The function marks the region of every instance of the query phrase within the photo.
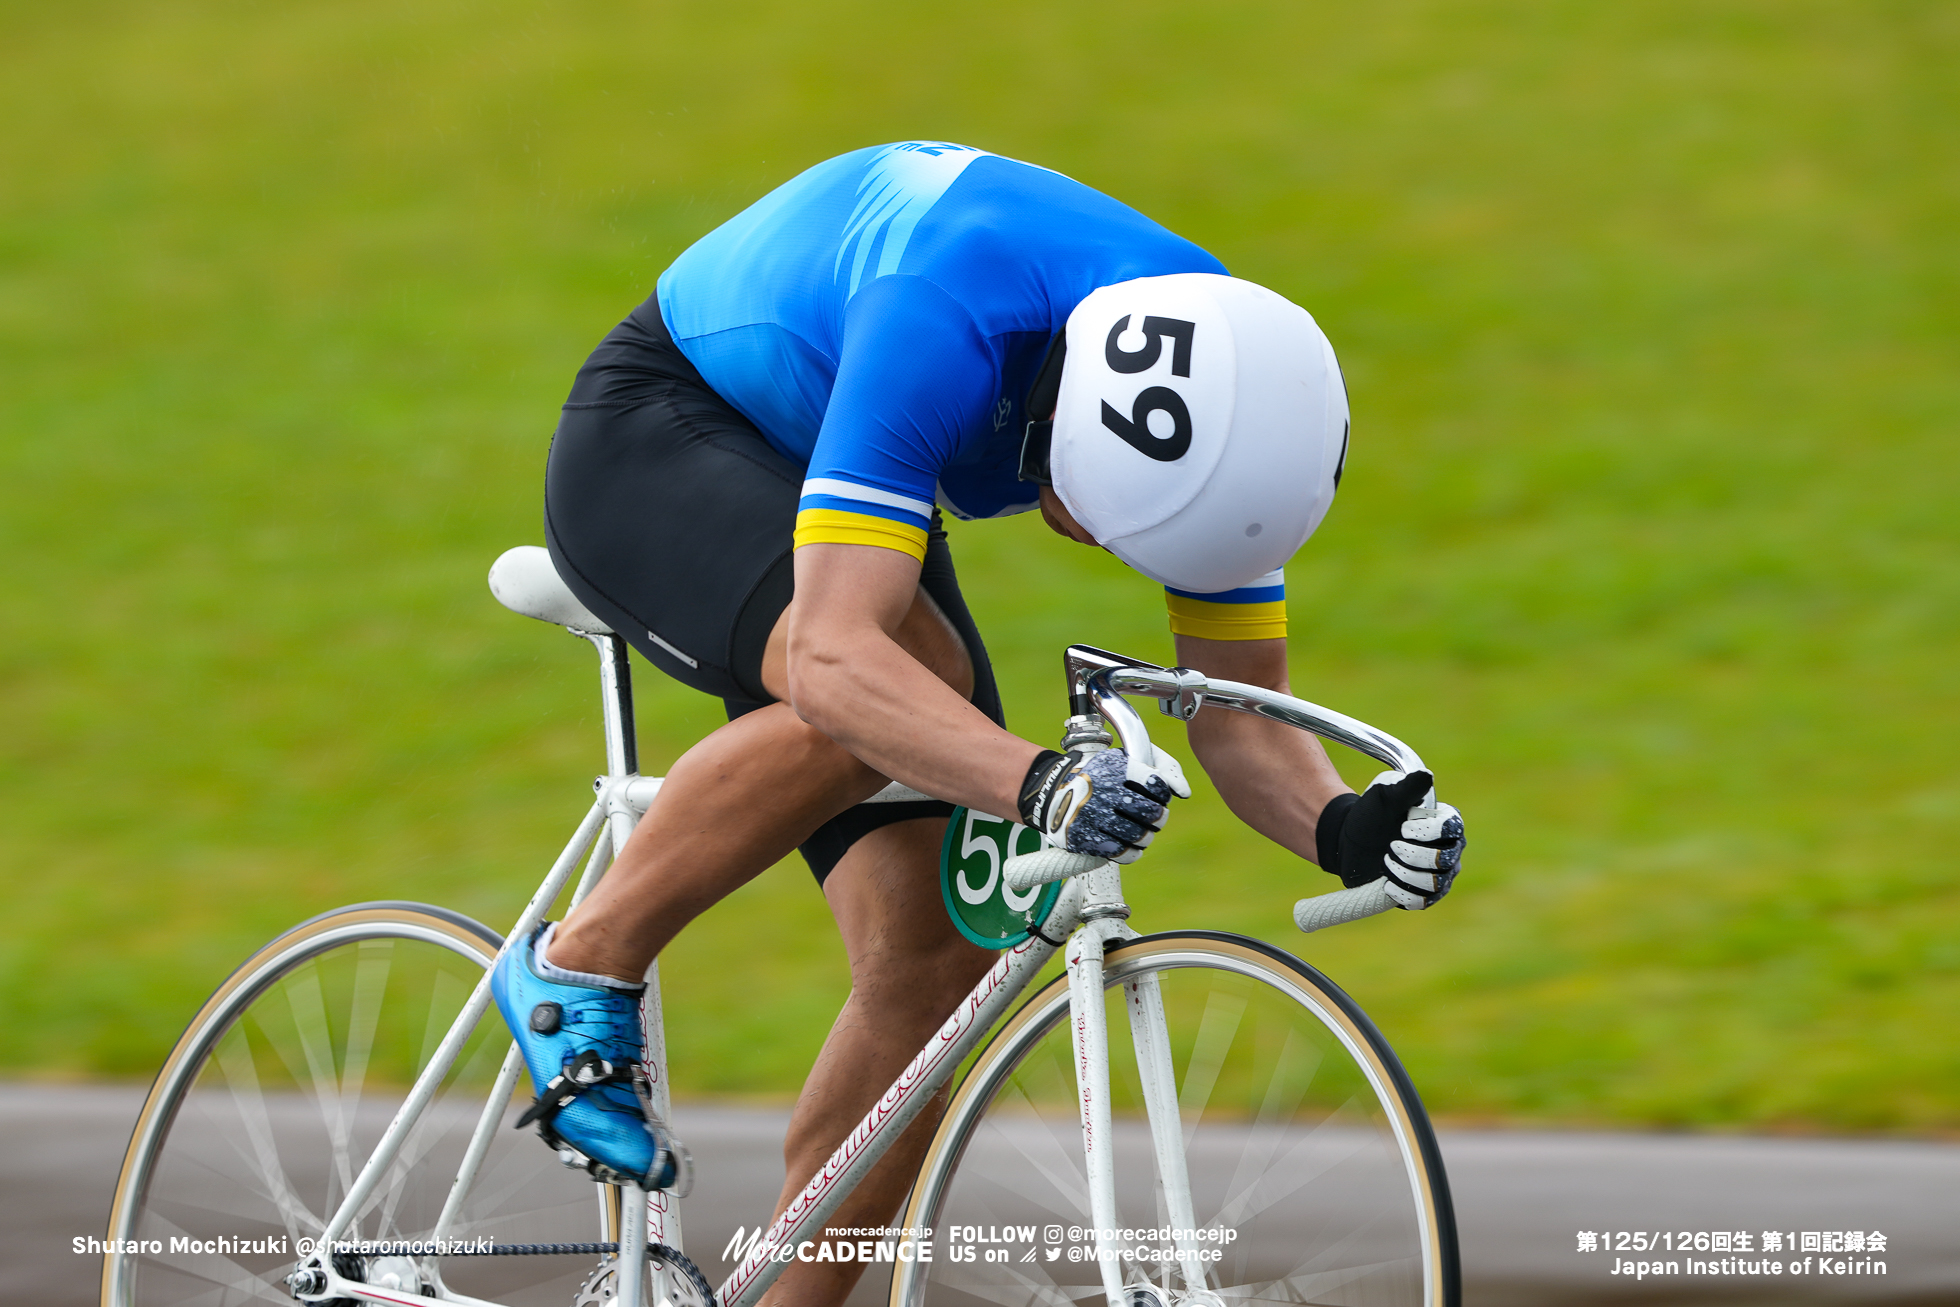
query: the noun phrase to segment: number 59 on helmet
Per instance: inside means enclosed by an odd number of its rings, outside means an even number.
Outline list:
[[[1031,423],[1022,474],[1050,483],[1077,522],[1130,567],[1170,587],[1207,595],[1244,586],[1282,566],[1318,526],[1331,504],[1345,459],[1349,415],[1344,385],[1332,348],[1311,315],[1279,294],[1250,282],[1214,274],[1190,273],[1130,280],[1095,290],[1074,309],[1029,400],[1033,415],[1053,409],[1052,434]],[[1038,449],[1043,435],[1050,436],[1045,469]]]

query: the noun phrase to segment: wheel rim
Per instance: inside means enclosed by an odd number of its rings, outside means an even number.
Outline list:
[[[1163,988],[1197,1226],[1232,1230],[1237,1237],[1197,1243],[1218,1260],[1206,1263],[1208,1291],[1227,1304],[1275,1303],[1405,1307],[1449,1301],[1447,1198],[1419,1106],[1359,1012],[1292,959],[1279,962],[1251,942],[1168,938],[1135,942],[1111,951],[1107,963],[1110,1060],[1119,1221],[1132,1230],[1160,1229],[1165,1224],[1121,983],[1151,973]],[[918,1269],[895,1297],[935,1307],[1050,1307],[1097,1302],[1104,1292],[1094,1260],[1071,1260],[1089,1241],[1066,1237],[1086,1221],[1087,1197],[1064,988],[1038,995],[1010,1024],[962,1090],[928,1159],[908,1224],[931,1224],[939,1240],[933,1264]],[[1191,1299],[1170,1265],[1139,1260],[1126,1264],[1126,1282],[1156,1282],[1174,1303]],[[1005,1246],[952,1238],[958,1226],[1010,1238]],[[1159,1250],[1168,1243],[1143,1239],[1123,1246]],[[1050,1245],[1056,1224],[1065,1238]]]
[[[104,1302],[129,1305],[292,1303],[282,1279],[299,1256],[301,1239],[316,1239],[494,954],[496,945],[436,915],[365,909],[331,915],[288,933],[233,976],[198,1016],[161,1075],[137,1129],[117,1198],[112,1238],[138,1241],[138,1250],[110,1258]],[[413,1241],[430,1235],[510,1042],[494,1014],[480,1023],[348,1237]],[[509,1129],[520,1104],[512,1099],[451,1237],[539,1243],[589,1241],[603,1237],[593,1183],[564,1169],[536,1139]],[[587,1267],[557,1258],[470,1257],[429,1260],[393,1258],[361,1268],[360,1277],[415,1293],[441,1276],[457,1292],[492,1292],[502,1301],[564,1303]]]

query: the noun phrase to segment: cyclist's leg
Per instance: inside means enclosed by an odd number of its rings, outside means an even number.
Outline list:
[[[781,1204],[789,1202],[994,962],[994,955],[960,938],[945,911],[934,872],[946,817],[880,824],[897,805],[866,805],[830,823],[802,848],[824,888],[849,954],[853,989],[800,1096],[785,1146],[786,1182]],[[944,534],[932,532],[920,581],[940,619],[957,634],[967,654],[957,686],[997,723],[1004,718],[985,646],[963,599]],[[888,1224],[929,1143],[931,1125],[943,1112],[943,1101],[935,1102],[868,1175],[829,1223],[834,1229]],[[852,1263],[801,1263],[772,1290],[771,1306],[832,1307],[847,1295],[863,1268]]]
[[[782,1211],[992,964],[996,956],[965,941],[952,926],[931,871],[944,830],[944,820],[931,818],[882,827],[857,841],[824,880],[824,889],[849,953],[853,990],[830,1033],[796,1105],[785,1146],[786,1182],[776,1212]],[[943,1095],[929,1107],[845,1201],[829,1224],[843,1228],[886,1225],[901,1203],[945,1104]],[[763,1301],[771,1307],[832,1307],[843,1300],[865,1268],[856,1263],[798,1263],[787,1270]]]
[[[637,981],[660,950],[694,917],[796,849],[817,827],[881,789],[887,781],[779,701],[743,715],[704,738],[672,766],[657,797],[614,863],[584,903],[560,926],[551,948],[551,963],[572,970]],[[965,693],[973,672],[958,636],[923,591],[897,635],[902,646]]]

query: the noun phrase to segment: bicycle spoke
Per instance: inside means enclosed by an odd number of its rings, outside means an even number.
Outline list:
[[[1064,1288],[1048,1277],[1038,1281],[1015,1266],[1004,1268],[1003,1283],[999,1288],[973,1291],[976,1296],[1004,1307],[1069,1307],[1088,1298],[1101,1298],[1103,1293],[1100,1284]]]
[[[535,1183],[538,1157],[552,1157],[552,1165],[559,1165],[541,1142],[528,1132],[517,1139],[518,1147],[507,1151],[493,1167],[479,1169],[476,1181],[470,1188],[465,1213],[496,1211],[505,1206],[508,1199],[524,1191],[526,1187]],[[576,1194],[567,1198],[564,1204],[585,1208],[591,1205],[591,1195]]]
[[[318,968],[310,965],[282,986],[306,1066],[307,1082],[311,1085],[328,1137],[331,1160],[343,1193],[353,1182],[353,1168],[350,1152],[351,1125],[331,1047],[331,1034]]]
[[[197,1256],[165,1253],[157,1263],[191,1280],[211,1285],[210,1289],[198,1297],[172,1299],[184,1307],[230,1307],[231,1303],[261,1301],[291,1305],[290,1296],[273,1287],[231,1258],[222,1255]],[[159,1219],[156,1224],[160,1229],[150,1237],[161,1236],[167,1250],[172,1237],[189,1237],[189,1232],[166,1219]]]
[[[1079,1164],[1081,1144],[1080,1127],[1064,1132],[1037,1127],[1040,1147],[1039,1155],[1029,1147],[1029,1130],[1007,1130],[1003,1124],[996,1124],[994,1137],[1012,1147],[1042,1179],[1048,1182],[1064,1202],[1054,1210],[1061,1212],[1086,1212],[1089,1200],[1088,1184]],[[1034,1104],[1017,1081],[1008,1086],[1011,1097],[1030,1110],[1028,1120],[1032,1125],[1041,1119],[1032,1111]]]
[[[1185,1129],[1185,1145],[1188,1149],[1208,1104],[1246,1009],[1246,999],[1214,990],[1208,996],[1179,1096],[1180,1109],[1195,1113]]]
[[[378,1210],[378,1230],[396,1231],[396,1213],[405,1188],[419,1163],[441,1142],[440,1110],[447,1096],[440,1087],[408,1135],[404,1138],[388,1173],[363,1208],[364,1213]],[[467,990],[458,998],[459,982],[448,972],[437,972],[431,990],[422,1039],[415,1066],[418,1071],[427,1064],[468,998]],[[452,1078],[468,1073],[469,1063],[461,1056],[450,1072]]]
[[[1347,1129],[1345,1150],[1308,1161],[1308,1153],[1321,1154],[1333,1141],[1326,1136],[1332,1128],[1323,1123],[1297,1142],[1279,1152],[1268,1155],[1260,1174],[1222,1205],[1217,1220],[1227,1224],[1251,1219],[1274,1203],[1289,1197],[1333,1172],[1339,1165],[1357,1156],[1378,1141],[1356,1129]]]
[[[1191,1240],[1182,1247],[1214,1256],[1201,1266],[1203,1283],[1233,1307],[1304,1307],[1319,1303],[1438,1307],[1425,1288],[1442,1280],[1423,1264],[1431,1249],[1396,1128],[1411,1112],[1390,1112],[1376,1089],[1390,1077],[1366,1070],[1341,1032],[1353,1029],[1353,1015],[1315,1007],[1309,976],[1229,941],[1161,937],[1111,948],[1106,973],[1113,1024],[1129,1006],[1122,988],[1154,973],[1163,1001],[1195,1227],[1230,1232],[1228,1238]],[[1034,1000],[976,1067],[941,1130],[950,1142],[936,1144],[906,1223],[1024,1225],[1040,1219],[1087,1226],[1086,1185],[1064,983],[1059,982]],[[945,1255],[894,1280],[894,1307],[1027,1307],[1100,1302],[1104,1293],[1097,1261],[955,1261]],[[1156,1145],[1144,1108],[1136,1041],[1112,1040],[1109,1057],[1118,1226],[1156,1230],[1171,1224]],[[1186,1282],[1171,1254],[1179,1240],[1117,1240],[1126,1284],[1156,1283],[1177,1300]]]
[[[377,1030],[379,1026],[388,978],[393,968],[394,948],[385,941],[362,941],[357,950],[348,1022],[347,1045],[342,1068],[342,1089],[350,1122],[357,1113],[365,1089]]]
[[[1324,1295],[1333,1294],[1354,1285],[1365,1285],[1375,1274],[1400,1270],[1399,1263],[1381,1262],[1344,1264],[1339,1270],[1314,1272],[1304,1266],[1296,1268],[1286,1277],[1248,1288],[1242,1292],[1229,1292],[1222,1295],[1230,1303],[1303,1305],[1310,1307],[1333,1301]],[[1315,1281],[1309,1290],[1301,1285],[1302,1278]]]
[[[1273,1160],[1262,1152],[1255,1154],[1252,1144],[1261,1132],[1260,1127],[1269,1129],[1278,1123],[1290,1119],[1306,1093],[1308,1079],[1320,1061],[1320,1051],[1304,1049],[1297,1031],[1289,1031],[1277,1061],[1272,1071],[1256,1117],[1254,1130],[1247,1132],[1246,1142],[1226,1189],[1227,1198],[1221,1206],[1220,1219],[1234,1224],[1264,1208],[1251,1207],[1251,1190],[1273,1171]],[[1303,1075],[1297,1079],[1287,1076],[1289,1054],[1299,1059]],[[1319,1127],[1308,1133],[1309,1140]]]
[[[209,1021],[228,1023],[220,1036],[198,1023],[184,1036],[191,1061],[159,1088],[147,1115],[158,1125],[133,1146],[117,1217],[118,1238],[211,1240],[286,1235],[283,1255],[192,1253],[111,1258],[108,1302],[117,1307],[254,1307],[292,1303],[282,1279],[294,1266],[297,1239],[318,1234],[405,1098],[418,1070],[445,1038],[494,953],[494,942],[428,910],[384,905],[317,919],[269,946],[230,982],[235,1003],[211,1007]],[[349,1238],[414,1239],[433,1229],[509,1042],[473,1032],[346,1233]],[[496,1235],[501,1242],[568,1243],[595,1239],[592,1181],[565,1168],[531,1136],[496,1131],[454,1236]],[[565,1259],[466,1259],[442,1268],[458,1292],[523,1307],[563,1307],[591,1265]]]
[[[245,1032],[237,1027],[219,1046],[219,1061],[247,1138],[265,1197],[283,1217],[289,1238],[299,1238],[301,1217],[318,1228],[323,1223],[290,1188],[277,1148]]]
[[[221,1219],[227,1229],[243,1230],[265,1220],[269,1210],[277,1211],[271,1196],[251,1183],[249,1179],[202,1162],[187,1159],[178,1163],[179,1180],[170,1209],[188,1217],[198,1214]],[[315,1222],[305,1233],[317,1233],[321,1223]]]

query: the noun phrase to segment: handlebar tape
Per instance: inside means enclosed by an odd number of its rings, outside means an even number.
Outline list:
[[[1024,892],[1034,887],[1094,870],[1106,860],[1092,855],[1080,854],[1057,848],[1045,847],[1033,852],[1012,857],[1007,860],[1003,873],[1007,885],[1014,890]]]
[[[1385,911],[1396,905],[1386,892],[1385,879],[1379,879],[1370,883],[1300,900],[1294,910],[1294,921],[1302,932],[1309,933],[1328,927],[1353,921]]]

